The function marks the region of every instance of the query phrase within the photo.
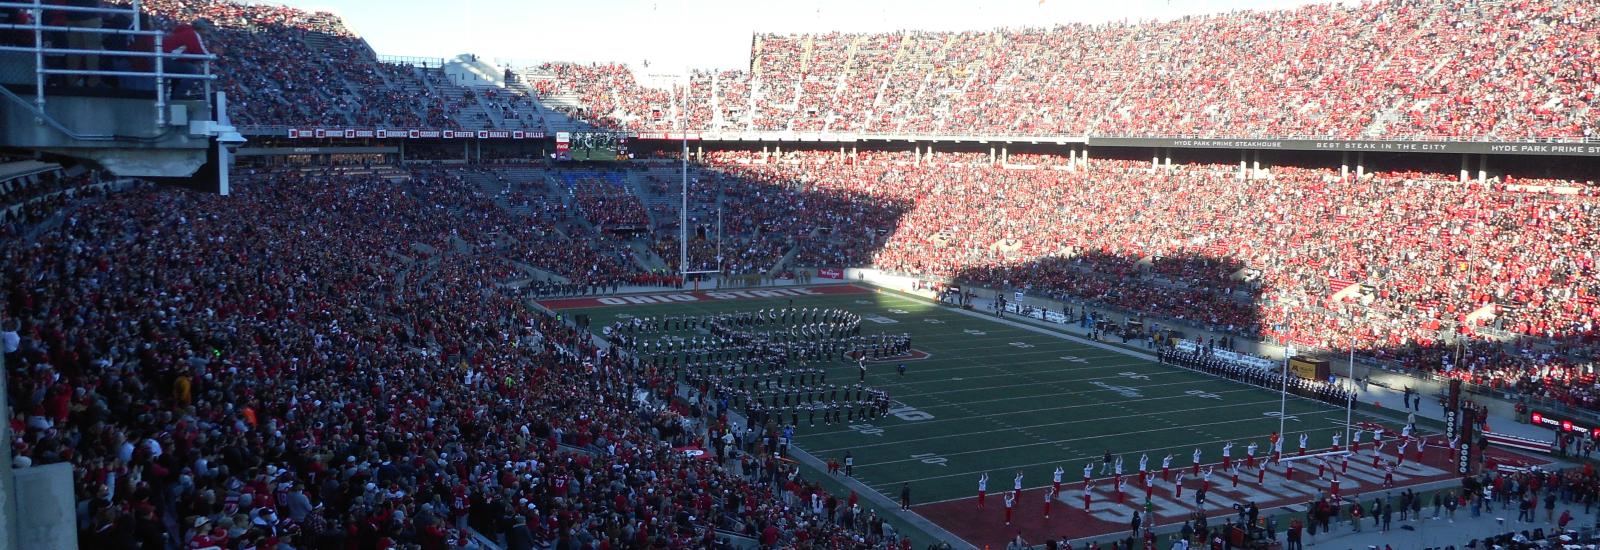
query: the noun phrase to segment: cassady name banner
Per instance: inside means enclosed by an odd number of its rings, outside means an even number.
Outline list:
[[[485,139],[509,139],[514,140],[543,139],[547,136],[541,132],[491,130],[469,131],[409,129],[368,129],[328,128],[302,129],[291,128],[287,130],[287,138],[292,139],[362,139],[366,138],[387,139],[466,139],[470,138]]]

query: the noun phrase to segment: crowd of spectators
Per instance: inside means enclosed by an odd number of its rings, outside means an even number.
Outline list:
[[[43,221],[57,211],[60,205],[92,195],[102,194],[106,191],[101,184],[106,183],[102,173],[89,171],[71,175],[59,167],[25,175],[13,175],[0,180],[0,226],[5,226],[8,232],[21,233]]]
[[[369,45],[331,13],[306,11],[285,6],[244,3],[228,0],[153,0],[139,4],[151,18],[145,24],[165,29],[194,23],[208,51],[219,56],[213,71],[219,75],[218,88],[230,97],[230,115],[235,123],[247,125],[303,125],[459,129],[464,115],[474,127],[490,127],[490,123],[471,91],[442,79],[424,84],[417,68],[379,62]],[[516,90],[499,90],[489,104],[500,112],[506,128],[543,130],[543,124],[529,98]]]
[[[665,88],[643,85],[624,64],[546,63],[537,69],[554,77],[536,82],[535,94],[575,93],[580,99],[579,117],[602,128],[650,131],[724,130],[953,133],[995,135],[1183,135],[1213,137],[1439,138],[1504,139],[1593,138],[1600,127],[1600,94],[1591,75],[1600,74],[1600,56],[1589,45],[1600,40],[1600,8],[1583,0],[1484,2],[1476,0],[1381,0],[1362,5],[1314,4],[1286,10],[1234,12],[1169,20],[954,32],[757,34],[752,42],[750,70],[696,71]],[[509,88],[483,100],[435,73],[385,66],[336,15],[222,0],[155,0],[143,4],[161,26],[198,20],[208,48],[219,56],[220,87],[234,98],[237,123],[253,124],[543,128],[532,98]]]
[[[160,21],[190,22],[204,21],[202,33],[208,50],[219,57],[214,71],[219,75],[219,89],[229,95],[233,122],[247,124],[348,124],[347,113],[354,109],[355,100],[342,83],[340,73],[346,68],[330,64],[347,59],[356,39],[338,18],[276,5],[248,4],[219,0],[152,0],[140,6]],[[304,40],[313,35],[324,37],[331,46],[324,57],[309,55]]]
[[[887,270],[1010,288],[1189,322],[1214,330],[1329,350],[1357,349],[1373,358],[1415,368],[1486,374],[1507,369],[1493,384],[1515,386],[1523,374],[1557,389],[1593,363],[1558,359],[1600,343],[1595,324],[1600,315],[1600,284],[1591,250],[1600,249],[1600,194],[1592,182],[1500,180],[1462,185],[1453,174],[1406,171],[1343,177],[1335,170],[1273,166],[1257,179],[1240,179],[1236,165],[1184,165],[1152,172],[1149,162],[1098,159],[1086,170],[1066,170],[1068,158],[1020,154],[1001,167],[982,154],[940,154],[920,162],[905,152],[865,152],[843,159],[834,151],[773,153],[725,151],[706,155],[711,169],[726,176],[727,196],[760,197],[740,204],[751,222],[774,224],[769,238],[794,239],[800,244],[794,266],[876,266]],[[1517,347],[1554,341],[1554,354],[1517,353],[1515,359],[1497,346],[1473,346],[1447,354],[1445,341],[1511,334]],[[1593,406],[1590,387],[1568,384],[1560,398]],[[1572,194],[1517,190],[1556,183],[1567,186]],[[1556,370],[1530,373],[1524,365],[1542,365]]]
[[[0,236],[0,326],[17,337],[6,350],[16,467],[67,461],[74,468],[81,544],[93,548],[248,548],[473,548],[465,526],[518,550],[540,541],[560,547],[713,547],[719,529],[784,547],[883,547],[895,540],[879,519],[827,493],[772,454],[777,435],[731,428],[726,415],[709,406],[663,406],[673,388],[663,375],[597,349],[586,333],[527,307],[518,291],[505,285],[527,256],[495,246],[509,224],[491,198],[453,172],[429,169],[406,181],[299,171],[252,171],[237,178],[229,198],[144,187],[97,202],[59,204],[65,222],[29,241],[10,224]],[[736,443],[714,457],[677,451],[725,433]],[[814,496],[831,504],[822,513],[802,505]],[[597,280],[576,266],[564,271],[575,280]]]
[[[1460,486],[1422,493],[1407,489],[1340,499],[1329,497],[1309,502],[1303,514],[1292,515],[1285,524],[1273,518],[1271,532],[1283,534],[1291,546],[1302,545],[1307,538],[1315,545],[1319,533],[1326,539],[1331,533],[1348,529],[1359,533],[1365,528],[1382,533],[1390,533],[1394,523],[1400,523],[1400,530],[1414,530],[1417,524],[1438,520],[1470,522],[1493,516],[1506,529],[1502,534],[1462,542],[1462,548],[1535,548],[1558,547],[1586,536],[1588,528],[1576,521],[1579,505],[1586,516],[1600,499],[1600,482],[1591,466],[1556,470],[1512,468],[1499,470],[1485,468],[1481,474],[1463,478]]]
[[[623,229],[633,230],[644,229],[650,224],[644,208],[638,197],[623,186],[613,182],[589,178],[585,178],[577,181],[572,188],[576,204],[585,217],[600,230]]]
[[[750,72],[693,73],[686,89],[662,90],[640,86],[624,65],[553,65],[561,88],[577,92],[589,107],[588,117],[606,126],[651,131],[677,130],[680,119],[653,115],[687,93],[692,130],[850,131],[1004,135],[1188,135],[1214,137],[1438,138],[1510,139],[1595,137],[1600,127],[1600,94],[1592,77],[1600,67],[1600,55],[1587,46],[1600,39],[1600,8],[1584,0],[1489,2],[1470,0],[1383,0],[1356,5],[1318,3],[1287,10],[1233,12],[1170,20],[959,32],[828,33],[792,35],[757,34],[752,43]]]
[[[580,332],[525,308],[516,285],[534,266],[576,283],[612,287],[661,279],[638,269],[621,241],[579,231],[567,206],[530,185],[509,185],[497,168],[413,168],[408,179],[379,178],[371,170],[244,169],[228,199],[144,187],[78,209],[90,196],[61,197],[49,205],[62,221],[30,236],[41,215],[1,226],[0,325],[19,336],[8,356],[19,465],[67,461],[75,465],[84,540],[100,548],[130,547],[133,541],[376,547],[398,542],[442,549],[468,525],[516,547],[522,540],[698,543],[715,527],[756,537],[887,539],[867,516],[783,506],[819,490],[782,463],[727,454],[709,462],[671,451],[723,432],[741,438],[751,457],[767,457],[762,436],[732,429],[713,410],[658,407],[638,394],[666,395],[663,376],[596,353]],[[869,152],[712,152],[700,173],[739,219],[725,226],[724,266],[764,273],[791,247],[800,266],[856,265],[1094,300],[1098,304],[1334,349],[1347,346],[1477,383],[1588,408],[1600,407],[1591,364],[1554,351],[1535,353],[1479,341],[1441,352],[1436,339],[1491,329],[1593,349],[1596,281],[1592,258],[1600,197],[1593,183],[1506,179],[1468,185],[1428,172],[1378,172],[1358,180],[1324,169],[1272,167],[1258,180],[1240,180],[1234,166],[1188,165],[1152,171],[1148,163],[1102,159],[1074,171],[1062,157],[1018,155],[1002,166],[976,154]],[[1516,190],[1557,183],[1573,194]],[[697,234],[696,262],[711,243]]]

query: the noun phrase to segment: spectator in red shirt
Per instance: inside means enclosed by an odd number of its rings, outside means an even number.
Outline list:
[[[197,55],[207,54],[208,52],[198,31],[209,29],[209,21],[199,20],[192,25],[184,23],[176,26],[166,35],[163,42],[166,53]],[[192,98],[198,95],[201,88],[199,79],[175,79],[173,86],[173,94],[175,98]],[[170,73],[190,75],[199,74],[200,61],[188,59],[168,59],[164,64]]]

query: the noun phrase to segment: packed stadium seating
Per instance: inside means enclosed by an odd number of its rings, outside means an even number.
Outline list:
[[[814,540],[831,547],[850,539],[885,544],[881,520],[859,513],[771,458],[765,434],[739,432],[747,458],[719,460],[687,455],[672,448],[699,444],[696,429],[728,430],[714,414],[641,405],[634,391],[669,392],[661,374],[628,369],[611,356],[599,361],[585,334],[520,304],[520,292],[503,284],[519,278],[519,260],[540,257],[579,265],[568,274],[581,278],[583,261],[561,258],[556,250],[498,247],[510,224],[492,198],[457,174],[428,169],[397,180],[331,169],[258,171],[239,180],[227,198],[143,187],[99,202],[85,197],[57,205],[71,219],[24,247],[9,223],[0,250],[5,330],[19,333],[20,346],[6,358],[16,416],[16,463],[21,466],[70,461],[87,507],[81,542],[91,548],[247,546],[279,541],[305,548],[457,548],[467,525],[516,549],[534,541],[574,546],[601,541],[617,546],[706,547],[719,530],[780,544]],[[828,518],[785,504],[808,501],[813,492],[830,502]]]
[[[143,186],[121,193],[99,172],[32,166],[0,174],[0,330],[19,335],[19,349],[6,355],[18,465],[71,462],[84,508],[83,544],[96,549],[285,540],[307,547],[451,547],[468,525],[496,540],[699,548],[720,530],[777,545],[889,545],[881,524],[769,457],[771,435],[731,430],[754,459],[704,461],[673,450],[730,430],[712,411],[642,405],[636,392],[670,393],[667,378],[597,354],[586,333],[525,306],[529,296],[678,283],[678,185],[676,175],[651,168],[559,169],[508,162],[502,165],[245,167],[228,199]],[[1012,154],[1004,164],[971,149],[919,159],[904,151],[708,151],[693,171],[687,267],[751,276],[802,267],[862,266],[1028,292],[1283,343],[1359,353],[1377,361],[1598,411],[1600,187],[1581,179],[1499,177],[1471,184],[1432,170],[1396,170],[1344,178],[1336,169],[1278,166],[1245,180],[1234,165],[1194,163],[1157,171],[1148,162],[1099,157],[1086,168],[1051,154]],[[542,64],[539,81],[502,89],[457,86],[439,68],[382,62],[338,17],[279,6],[211,0],[151,0],[141,3],[164,22],[200,21],[240,124],[550,130],[555,116],[542,100],[575,93],[584,122],[611,129],[1041,135],[1527,139],[1600,137],[1600,6],[1586,0],[1392,0],[1146,22],[989,31],[756,36],[749,69],[692,72],[684,88],[644,88],[625,65]],[[815,495],[831,503],[824,515],[793,505]]]
[[[624,259],[561,238],[562,203],[528,185],[498,185],[519,172],[497,167],[414,170],[407,177],[355,164],[346,168],[254,170],[242,178],[226,210],[274,215],[221,216],[222,199],[144,188],[107,199],[65,195],[49,206],[74,220],[38,234],[32,246],[3,246],[5,327],[22,335],[20,350],[9,356],[22,464],[74,460],[82,494],[93,495],[86,540],[107,543],[139,536],[291,538],[311,544],[389,538],[434,547],[468,523],[489,536],[603,538],[632,530],[651,537],[698,539],[712,517],[725,529],[758,536],[772,523],[784,537],[855,536],[838,527],[795,527],[773,486],[741,477],[747,470],[681,458],[668,447],[690,443],[675,412],[631,408],[629,386],[663,388],[659,376],[575,360],[593,355],[576,331],[516,305],[522,294],[501,284],[527,278],[524,262],[577,281],[607,282],[638,271]],[[1460,317],[1484,299],[1520,307],[1502,316],[1505,329],[1593,344],[1593,303],[1542,296],[1593,296],[1595,278],[1587,256],[1559,246],[1593,247],[1596,187],[1565,197],[1509,191],[1505,184],[1465,185],[1428,173],[1383,173],[1355,181],[1321,170],[1274,169],[1270,195],[1225,167],[1200,165],[1153,173],[1141,162],[1102,160],[1085,172],[1061,170],[1063,158],[1019,155],[1010,167],[995,167],[982,155],[946,154],[918,166],[904,153],[861,154],[852,165],[831,152],[790,152],[770,163],[758,153],[721,151],[708,160],[710,174],[772,231],[742,233],[775,244],[820,212],[835,212],[836,236],[798,241],[821,263],[838,251],[890,269],[1088,296],[1132,310],[1219,324],[1338,347],[1344,339],[1435,369],[1440,355],[1405,356],[1406,343],[1424,344],[1441,330],[1472,330]],[[1600,404],[1584,364],[1479,343],[1466,349],[1449,375],[1591,409]],[[586,472],[606,476],[612,461],[627,461],[640,472],[616,478],[625,488],[685,466],[731,492],[677,488],[670,503],[635,494],[613,504],[680,518],[667,523],[618,521],[578,507],[618,498],[607,483],[576,484]],[[7,201],[26,202],[95,180],[89,175],[5,185]],[[46,216],[4,226],[9,243]],[[1347,299],[1331,295],[1362,283],[1374,287]],[[1229,277],[1239,270],[1258,270],[1254,284]],[[566,499],[552,491],[555,479],[570,480]],[[802,499],[814,486],[778,487]],[[166,294],[114,292],[158,285]],[[501,406],[472,396],[517,396]],[[585,386],[597,367],[608,382]]]
[[[686,85],[663,89],[641,86],[628,66],[546,63],[536,69],[551,76],[533,85],[478,91],[450,83],[437,68],[384,66],[363,41],[332,14],[216,0],[157,0],[146,4],[154,14],[171,21],[209,20],[206,36],[221,61],[222,89],[237,99],[240,123],[542,130],[550,127],[532,96],[571,93],[580,98],[580,118],[602,128],[658,131],[703,130],[1018,135],[1513,139],[1592,138],[1600,126],[1600,98],[1591,76],[1600,72],[1600,60],[1588,45],[1600,39],[1600,9],[1582,0],[1491,2],[1464,0],[1389,0],[1361,6],[1318,4],[1282,11],[1248,11],[1163,21],[948,33],[757,35],[749,71],[695,71]]]
[[[1416,172],[1377,173],[1359,181],[1326,169],[1273,168],[1268,181],[1240,180],[1233,165],[1194,165],[1153,173],[1146,162],[1101,160],[1086,171],[1066,171],[1067,158],[1018,156],[1010,167],[992,166],[983,154],[945,154],[917,166],[908,153],[863,153],[851,164],[828,152],[786,152],[780,159],[744,151],[709,154],[709,165],[766,194],[783,193],[751,211],[779,213],[772,219],[829,220],[834,238],[805,240],[797,265],[875,265],[886,269],[1106,301],[1110,305],[1155,316],[1180,318],[1226,331],[1322,348],[1375,350],[1380,359],[1411,360],[1416,367],[1439,368],[1437,354],[1409,357],[1400,350],[1433,348],[1451,334],[1472,334],[1487,328],[1529,337],[1594,345],[1599,287],[1588,249],[1594,249],[1600,200],[1592,183],[1567,182],[1579,195],[1510,191],[1514,180],[1485,185],[1460,183],[1451,175]],[[826,210],[796,214],[790,207],[818,194],[846,199]],[[795,227],[781,225],[776,235],[802,235]],[[774,183],[799,181],[808,186],[784,188]]]
[[[524,88],[497,89],[486,100],[471,88],[450,83],[439,69],[381,63],[370,47],[335,15],[322,12],[309,12],[283,6],[238,3],[224,0],[154,0],[140,4],[160,22],[209,22],[201,28],[208,49],[219,56],[219,89],[229,94],[234,122],[244,125],[302,125],[453,129],[517,129],[543,131],[547,125]]]
[[[1542,139],[1595,137],[1600,124],[1600,94],[1593,81],[1600,59],[1588,45],[1600,39],[1600,9],[1582,0],[1487,2],[1464,0],[1389,0],[1359,5],[1315,4],[1287,11],[1248,11],[1163,21],[952,33],[902,32],[882,34],[757,35],[749,72],[695,73],[688,90],[690,129],[948,134],[1257,137]],[[658,131],[678,130],[678,117],[650,115],[667,112],[671,93],[639,86],[625,66],[556,65],[561,87],[578,92],[591,107],[590,118],[611,127]]]

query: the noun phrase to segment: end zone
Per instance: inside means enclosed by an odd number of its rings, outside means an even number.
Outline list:
[[[1365,459],[1339,463],[1325,478],[1316,467],[1297,466],[1293,480],[1285,476],[1284,466],[1269,465],[1269,473],[1258,480],[1255,470],[1244,470],[1245,475],[1236,478],[1223,471],[1214,483],[1191,476],[1181,484],[1189,490],[1179,489],[1177,483],[1157,479],[1148,490],[1135,474],[1128,476],[1125,495],[1113,491],[1110,479],[1102,477],[1086,485],[1080,481],[1063,483],[1061,493],[1049,499],[1054,513],[1047,517],[1042,510],[1048,486],[1024,489],[1019,495],[1011,522],[1007,524],[1002,491],[989,495],[986,508],[979,509],[976,496],[913,506],[912,511],[977,547],[1001,545],[1020,531],[1029,540],[1063,538],[1082,541],[1128,531],[1128,521],[1136,510],[1143,512],[1147,499],[1155,514],[1154,524],[1158,527],[1180,524],[1198,511],[1214,519],[1234,514],[1233,504],[1255,503],[1264,510],[1293,506],[1324,495],[1333,477],[1341,478],[1345,498],[1360,497],[1376,492],[1426,486],[1461,478],[1454,472],[1453,456],[1448,451],[1427,453],[1421,464],[1410,460],[1398,469],[1392,485],[1385,486],[1384,473]],[[1541,467],[1551,464],[1551,460],[1491,447],[1485,460],[1490,468],[1510,467],[1515,468]],[[1211,488],[1203,505],[1192,497],[1202,484]]]
[[[539,305],[554,310],[635,305],[649,305],[734,300],[773,299],[870,293],[868,289],[849,284],[766,289],[687,291],[553,299],[536,301]]]

